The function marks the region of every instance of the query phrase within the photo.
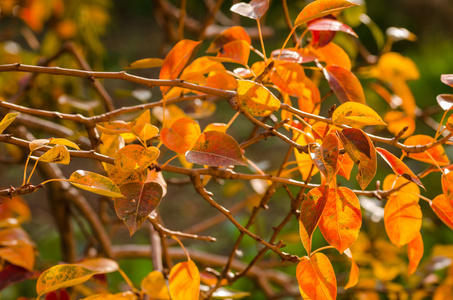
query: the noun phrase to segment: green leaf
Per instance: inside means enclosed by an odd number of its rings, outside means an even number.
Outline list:
[[[119,188],[113,181],[106,177],[99,174],[87,171],[81,170],[77,170],[70,176],[69,181],[72,184],[80,188],[91,192],[109,197],[113,197],[118,198],[123,197]]]

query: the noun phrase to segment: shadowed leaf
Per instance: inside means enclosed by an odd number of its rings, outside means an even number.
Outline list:
[[[365,97],[364,92],[362,86],[356,76],[349,70],[339,66],[333,65],[327,65],[323,70],[325,76],[329,84],[329,85],[337,96],[340,102],[344,103],[350,101],[365,104]]]
[[[395,173],[396,174],[402,176],[407,179],[410,180],[418,185],[423,188],[425,187],[423,185],[417,176],[410,170],[408,166],[401,161],[401,160],[391,153],[385,149],[377,147],[376,146],[376,150],[381,156],[391,167]]]
[[[303,9],[296,18],[294,26],[296,27],[315,19],[343,10],[349,7],[356,6],[357,4],[348,1],[342,0],[319,0],[312,2],[303,8]]]
[[[34,151],[43,147],[44,146],[48,145],[50,141],[50,139],[37,139],[30,142],[29,147],[30,151]]]
[[[224,45],[236,40],[242,40],[246,41],[250,46],[251,42],[251,38],[250,37],[243,27],[239,26],[235,26],[227,29],[223,31],[220,35],[216,36],[206,51],[208,53],[214,53],[220,50],[220,48]]]
[[[322,233],[328,243],[333,246],[341,253],[342,253],[352,245],[358,236],[362,222],[362,218],[359,201],[356,195],[349,189],[345,187],[339,187],[336,189],[330,189],[329,194],[319,226]]]
[[[129,230],[131,236],[137,231],[146,219],[149,214],[156,209],[159,204],[162,197],[163,191],[162,187],[156,182],[148,182],[144,183],[138,182],[130,182],[120,186],[121,193],[125,196],[122,198],[115,198],[114,203],[116,212],[119,218],[125,223]]]
[[[267,10],[269,6],[269,0],[253,0],[249,2],[251,3],[246,3],[242,2],[235,4],[230,8],[231,11],[248,18],[257,20],[261,18],[265,13]]]
[[[325,177],[327,182],[331,182],[335,175],[338,169],[339,144],[339,140],[335,134],[331,133],[324,138],[322,145],[315,143],[311,143],[309,146],[309,153],[311,158],[313,162]]]
[[[127,69],[134,69],[149,68],[160,67],[163,65],[164,61],[163,59],[157,58],[144,58],[146,59],[141,59],[133,62],[128,66],[124,68]]]
[[[31,271],[33,269],[35,261],[35,248],[28,235],[22,228],[18,227],[3,229],[0,232],[0,258],[9,262],[14,265],[19,266]]]
[[[408,270],[408,275],[409,275],[413,274],[416,270],[423,256],[424,249],[423,240],[420,231],[413,240],[409,242],[407,250],[408,252],[409,263]]]
[[[173,300],[184,300],[188,299],[199,300],[200,276],[198,268],[192,260],[188,260],[187,262],[183,262],[179,263],[172,267],[170,271],[169,278],[169,287],[171,298]]]
[[[54,163],[64,164],[66,165],[70,163],[70,154],[68,150],[64,145],[58,144],[57,144],[49,150],[39,157],[39,161],[43,162]]]
[[[161,132],[161,139],[164,145],[170,149],[177,153],[184,153],[190,149],[199,136],[201,132],[200,128],[197,122],[192,119],[188,117],[184,117],[175,121],[170,128],[163,128]]]
[[[266,116],[279,109],[280,107],[280,102],[267,88],[260,84],[253,81],[245,80],[238,80],[238,88],[237,90],[239,102],[244,109],[254,116]]]
[[[304,299],[323,300],[332,300],[336,299],[337,291],[337,284],[335,274],[332,266],[328,258],[322,253],[319,252],[310,257],[304,256],[297,265],[296,275],[299,286],[299,288]]]
[[[123,197],[120,190],[116,184],[110,179],[99,174],[87,171],[82,170],[78,170],[71,174],[69,181],[72,184],[80,188],[91,192],[109,197]]]
[[[348,128],[337,132],[338,135],[347,153],[350,157],[358,166],[359,171],[356,177],[362,190],[366,188],[376,174],[377,166],[376,151],[372,142],[370,139],[362,130],[354,128]]]
[[[339,155],[338,164],[339,166],[338,175],[342,176],[348,180],[350,179],[350,175],[354,165],[354,163],[350,157],[346,154],[341,154],[343,155]]]
[[[4,266],[2,270],[0,272],[0,291],[13,284],[29,279],[29,278],[37,276],[40,273],[32,271],[31,271],[21,267],[11,264],[7,264],[9,265]]]
[[[237,142],[229,135],[223,132],[217,131],[208,131],[201,134],[195,142],[190,150],[185,155],[188,162],[212,166],[246,165],[240,148]]]
[[[9,114],[5,115],[0,123],[0,134],[2,134],[5,129],[13,122],[19,113],[7,113]]]
[[[333,123],[338,125],[342,124],[351,126],[378,125],[386,125],[386,123],[381,119],[380,115],[368,106],[360,103],[354,102],[347,102],[342,104],[337,108],[335,110],[332,115],[332,119]]]

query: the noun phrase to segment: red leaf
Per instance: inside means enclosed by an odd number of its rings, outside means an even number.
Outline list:
[[[409,262],[408,275],[409,275],[413,274],[416,270],[419,263],[423,256],[424,248],[422,236],[419,232],[416,237],[408,244],[408,249],[407,247]]]
[[[208,131],[201,134],[195,142],[192,148],[186,154],[186,158],[188,162],[201,164],[204,165],[214,166],[245,165],[244,159],[242,155],[242,152],[237,142],[229,135],[223,132],[217,131]]]
[[[362,222],[362,218],[359,201],[356,195],[349,189],[345,187],[339,187],[336,189],[330,189],[328,199],[321,219],[319,224],[319,228],[329,244],[333,246],[341,253],[342,253],[352,245],[358,236]]]
[[[425,187],[423,185],[417,176],[410,170],[408,166],[401,161],[401,160],[391,153],[385,149],[377,147],[376,146],[376,150],[381,156],[392,168],[395,173],[396,174],[402,176],[407,179],[410,180],[418,185],[423,188]]]
[[[315,19],[343,10],[349,7],[356,6],[357,4],[348,1],[342,0],[318,0],[311,3],[304,7],[304,9],[300,12],[295,21],[294,27],[296,27]]]
[[[7,264],[0,272],[0,291],[7,287],[11,285],[25,280],[32,277],[35,277],[39,274],[36,272],[27,270],[27,269],[11,264]]]
[[[150,213],[158,206],[162,197],[163,190],[159,183],[153,182],[139,183],[141,182],[130,182],[132,183],[127,183],[120,186],[121,193],[126,197],[122,198],[115,198],[115,209],[118,216],[127,226],[131,236],[135,233],[145,220]]]
[[[297,266],[296,275],[301,293],[304,299],[322,300],[332,300],[336,299],[337,291],[337,284],[335,274],[332,266],[328,258],[322,253],[319,252],[310,257],[304,256]]]
[[[206,51],[208,53],[214,53],[220,50],[221,47],[229,43],[230,42],[237,40],[242,40],[246,41],[250,46],[251,42],[251,38],[250,37],[243,27],[239,26],[235,26],[225,30],[219,35],[214,39]]]
[[[269,0],[253,0],[248,3],[241,2],[233,5],[230,10],[242,16],[257,20],[261,18],[264,15],[267,10],[269,6]]]
[[[356,37],[358,37],[356,33],[352,30],[352,28],[334,19],[324,18],[322,19],[316,20],[312,22],[308,25],[308,29],[312,31],[341,31],[347,33]]]
[[[333,65],[327,65],[323,70],[325,76],[330,86],[337,96],[339,100],[343,103],[348,101],[357,102],[365,104],[365,97],[364,92],[362,86],[356,76],[349,70],[339,66]]]
[[[338,135],[348,155],[354,162],[358,164],[358,170],[357,179],[362,190],[366,188],[376,174],[377,166],[376,151],[372,142],[368,136],[360,129],[352,128],[348,128],[337,132]]]
[[[184,68],[190,59],[197,46],[202,42],[198,42],[190,40],[182,40],[177,43],[167,55],[164,61],[160,72],[159,79],[176,79]],[[166,86],[162,86],[160,88],[163,95],[172,87]]]
[[[304,246],[308,254],[312,253],[311,252],[311,242],[313,233],[318,225],[325,207],[327,201],[329,189],[324,186],[320,186],[312,189],[308,192],[306,196],[302,202],[300,211],[300,230],[305,233],[301,235],[301,239]]]

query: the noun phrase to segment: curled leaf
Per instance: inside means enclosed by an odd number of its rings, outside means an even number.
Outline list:
[[[57,144],[49,150],[39,157],[39,161],[43,162],[54,163],[64,164],[66,165],[70,163],[70,154],[68,150],[64,145],[58,144]]]
[[[87,171],[81,170],[73,172],[69,179],[70,183],[80,188],[91,192],[109,197],[117,197],[115,198],[123,197],[120,190],[116,184],[110,179],[99,174]]]
[[[329,85],[342,103],[350,101],[365,104],[365,97],[364,92],[362,86],[356,76],[349,70],[340,66],[334,65],[327,65],[323,70],[325,76],[329,84]]]
[[[381,118],[379,114],[375,112],[372,108],[364,104],[355,102],[347,102],[342,104],[337,108],[335,110],[332,115],[332,119],[333,123],[338,125],[341,124],[352,126],[377,125],[387,125]]]
[[[231,11],[248,18],[257,20],[261,18],[265,13],[267,10],[269,6],[269,0],[253,0],[249,2],[251,3],[246,3],[242,2],[235,4],[230,8]]]
[[[311,3],[304,7],[304,9],[300,12],[295,21],[294,27],[297,27],[312,20],[343,10],[349,7],[358,5],[350,1],[342,0],[318,0]]]
[[[243,27],[239,26],[235,26],[229,28],[225,30],[212,41],[210,45],[206,51],[208,53],[214,53],[220,50],[221,47],[226,44],[233,41],[238,40],[242,40],[246,41],[250,46],[251,42],[251,38],[250,37]]]
[[[20,113],[9,113],[4,116],[5,117],[1,120],[0,125],[0,134],[12,123],[19,114]]]

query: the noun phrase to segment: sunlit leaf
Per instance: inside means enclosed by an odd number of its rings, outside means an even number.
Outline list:
[[[309,144],[309,153],[311,158],[313,162],[325,177],[328,184],[334,177],[338,169],[339,144],[340,142],[335,134],[331,133],[324,138],[322,145],[315,143]]]
[[[171,298],[173,300],[184,300],[188,299],[199,300],[200,276],[198,268],[192,260],[188,260],[187,262],[183,262],[179,263],[172,267],[170,271],[169,278],[169,287]]]
[[[233,5],[230,9],[231,11],[248,18],[257,20],[261,18],[265,13],[267,10],[269,6],[269,0],[253,0],[248,3],[241,2]]]
[[[237,63],[247,67],[247,65],[250,53],[250,44],[243,40],[236,40],[223,45],[220,49],[216,57],[211,57],[209,58],[215,61],[226,62]]]
[[[237,81],[232,75],[225,72],[211,72],[206,79],[206,86],[220,89],[229,90],[236,90],[237,88]],[[210,103],[212,108],[214,104],[215,103],[203,101],[206,103]]]
[[[245,80],[238,80],[238,88],[237,90],[239,102],[244,109],[254,116],[266,116],[279,109],[281,103],[267,88],[260,84],[253,81]]]
[[[39,161],[43,162],[54,163],[64,164],[66,165],[70,163],[70,154],[66,146],[59,144],[57,144],[49,150],[39,157]]]
[[[20,197],[16,197],[8,198],[0,197],[0,203],[1,201],[0,210],[0,221],[9,219],[14,218],[19,224],[30,220],[31,218],[31,214],[30,209],[27,203]]]
[[[419,264],[419,263],[423,256],[424,248],[422,236],[419,232],[412,241],[410,241],[407,248],[409,261],[408,274],[409,275],[413,274],[416,270]]]
[[[348,128],[337,132],[340,139],[347,153],[350,157],[358,166],[358,170],[357,179],[362,190],[364,190],[375,176],[377,167],[376,151],[372,142],[370,139],[362,130],[354,128]]]
[[[198,42],[186,39],[178,42],[166,56],[164,61],[160,72],[159,79],[176,79],[180,74],[186,65],[189,61],[193,53],[201,42]],[[160,87],[162,94],[166,94],[171,87],[167,86],[162,86]]]
[[[188,162],[201,164],[204,165],[214,166],[245,165],[244,159],[242,155],[242,152],[237,142],[228,134],[218,131],[208,131],[201,134],[195,142],[192,147],[185,155]]]
[[[444,194],[441,194],[436,197],[432,200],[431,206],[433,210],[439,218],[445,224],[451,229],[453,230],[453,207],[450,201],[446,198]]]
[[[223,123],[209,123],[205,128],[203,132],[214,131],[218,131],[226,133],[226,131],[228,128],[227,124]]]
[[[360,103],[354,102],[347,102],[342,104],[337,108],[335,110],[332,115],[332,119],[333,123],[338,125],[342,124],[351,126],[376,125],[386,125],[386,123],[381,119],[380,115],[368,106]]]
[[[417,176],[411,171],[407,165],[403,163],[400,159],[385,149],[377,147],[376,146],[376,150],[381,156],[391,167],[395,173],[396,174],[402,176],[407,179],[410,180],[418,185],[423,188],[425,187],[423,185]]]
[[[407,115],[401,111],[389,111],[384,115],[384,120],[387,124],[387,130],[395,135],[399,134],[403,130],[407,127],[407,128],[403,135],[401,135],[401,138],[406,138],[410,136],[414,133],[416,124],[414,118]]]
[[[141,285],[141,290],[152,299],[170,300],[171,299],[164,275],[158,271],[152,271],[142,280]]]
[[[333,246],[341,253],[342,253],[352,245],[358,236],[362,222],[362,218],[359,201],[356,195],[349,189],[345,187],[339,187],[336,189],[330,189],[329,194],[319,226],[322,233],[328,243]]]
[[[144,58],[146,59],[141,59],[133,62],[128,66],[124,68],[127,69],[134,69],[149,68],[160,67],[163,65],[164,61],[163,59],[157,58]]]
[[[91,172],[82,170],[73,172],[69,179],[70,183],[80,188],[91,192],[109,197],[117,197],[115,198],[123,197],[120,190],[116,184],[108,178],[96,173]]]
[[[440,107],[444,110],[449,110],[453,105],[453,95],[451,94],[441,94],[437,96],[436,99]]]
[[[51,138],[49,142],[49,144],[62,145],[66,146],[79,150],[81,150],[78,145],[73,142],[63,138]]]
[[[296,27],[315,19],[343,10],[349,7],[355,6],[356,4],[352,2],[344,0],[319,0],[312,2],[303,8],[303,9],[296,18],[294,26]]]
[[[416,184],[401,176],[398,176],[394,174],[390,174],[386,176],[382,185],[382,189],[388,191],[392,189],[396,191],[393,193],[399,193],[403,194],[407,198],[409,198],[418,203],[419,202],[420,188]]]
[[[328,81],[329,85],[335,93],[340,101],[344,103],[350,101],[365,104],[365,97],[362,86],[356,76],[349,70],[339,66],[333,65],[328,65],[323,69],[324,75]]]
[[[308,28],[312,33],[313,40],[312,38],[311,44],[316,48],[325,46],[332,40],[338,30],[349,34],[353,36],[357,37],[357,35],[352,28],[335,19],[326,18],[322,18],[309,23]],[[330,36],[324,42],[323,35],[324,34],[332,35]]]
[[[410,58],[402,56],[401,54],[394,52],[387,52],[380,57],[377,65],[377,69],[373,71],[375,76],[383,81],[392,83],[397,81],[417,80],[420,76],[418,69],[416,65]]]
[[[247,42],[249,44],[251,44],[251,39],[250,37],[243,27],[239,26],[234,26],[225,30],[212,41],[210,45],[206,51],[208,53],[214,53],[220,50],[221,47],[226,44],[233,41],[238,40],[243,40]]]
[[[303,93],[305,86],[305,75],[303,67],[301,65],[293,63],[284,62],[276,65],[270,73],[270,77],[271,81],[283,91],[294,97],[303,97]]]
[[[348,180],[350,179],[350,175],[354,165],[354,161],[346,154],[343,154],[339,156],[338,163],[339,167],[338,172],[337,174],[341,176],[342,176]]]
[[[453,74],[442,74],[441,77],[441,81],[445,84],[450,86],[453,87]]]
[[[324,47],[318,48],[310,48],[310,52],[314,55],[313,60],[317,57],[319,61],[324,61],[328,65],[335,65],[351,71],[351,61],[349,55],[339,46],[332,42],[331,42]]]
[[[351,262],[351,268],[348,282],[345,286],[344,288],[347,289],[353,287],[358,283],[359,277],[359,269],[352,256],[352,254],[349,248],[344,251],[344,253],[347,255]]]
[[[177,105],[172,104],[165,107],[165,119],[164,116],[164,112],[162,107],[157,107],[153,108],[152,112],[155,117],[162,123],[164,127],[171,127],[171,126],[175,121],[187,116],[182,109],[177,106]]]
[[[159,171],[159,172],[154,169],[152,170],[148,170],[147,175],[145,182],[145,183],[150,182],[155,182],[159,184],[162,188],[162,197],[164,197],[166,195],[167,191],[167,184],[164,178],[163,177],[162,172]]]
[[[297,265],[296,275],[301,293],[304,299],[321,300],[332,300],[336,299],[337,291],[337,284],[335,274],[332,266],[328,258],[322,253],[319,252],[310,257],[304,256]]]
[[[436,163],[440,166],[445,166],[450,164],[450,162],[442,146],[443,145],[436,145],[423,152],[417,153],[407,153],[407,157],[408,156],[413,159],[432,164],[436,164]],[[427,135],[415,135],[410,137],[405,140],[404,145],[409,146],[424,146],[429,145],[435,142],[433,138]]]
[[[300,210],[300,234],[302,242],[308,254],[312,253],[311,252],[311,246],[312,236],[320,220],[326,204],[329,191],[329,189],[324,186],[319,186],[321,187],[314,188],[309,191],[306,196],[302,202]]]
[[[116,212],[119,218],[125,223],[129,230],[131,236],[137,231],[146,219],[149,214],[156,209],[159,204],[162,197],[163,191],[162,187],[157,182],[148,182],[144,183],[138,182],[132,182],[121,185],[120,188],[121,192],[124,197],[120,198],[115,198],[114,203]]]
[[[309,175],[311,176],[315,175],[318,171],[318,170],[319,169],[314,166],[312,161],[310,155],[304,152],[300,152],[296,149],[294,147],[294,152],[298,168],[302,176],[302,180],[307,180]],[[313,140],[305,135],[301,133],[297,132],[295,132],[295,139],[294,141],[298,144],[302,146],[306,146],[310,142],[314,142],[314,138]]]
[[[179,119],[172,124],[170,128],[163,128],[161,132],[161,139],[165,146],[167,146],[171,150],[178,153],[184,153],[190,149],[199,136],[201,132],[200,128],[197,122],[192,119],[188,117],[183,118]]]
[[[418,202],[414,201],[413,198],[409,197],[404,193],[393,193],[388,199],[384,209],[384,222],[387,234],[391,242],[397,246],[400,247],[407,244],[416,237],[420,230],[422,222],[422,212]]]
[[[0,123],[0,134],[2,134],[5,129],[13,122],[19,113],[7,113],[3,118]]]

